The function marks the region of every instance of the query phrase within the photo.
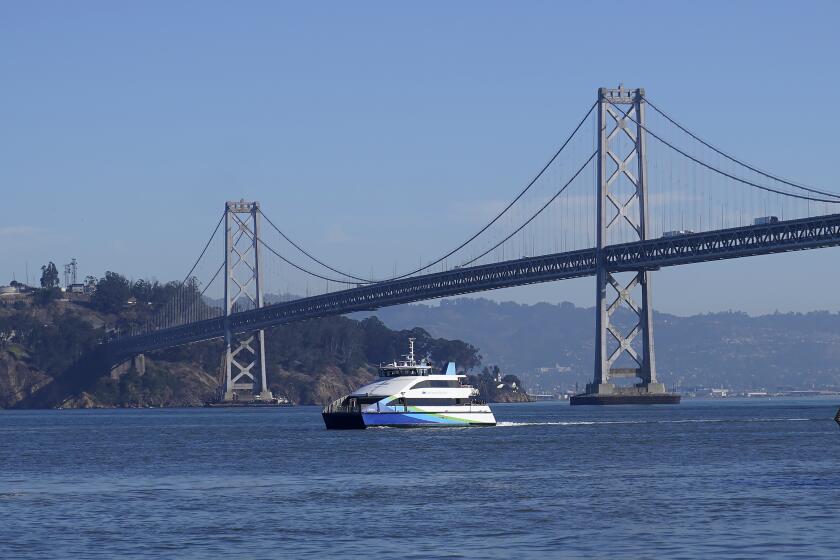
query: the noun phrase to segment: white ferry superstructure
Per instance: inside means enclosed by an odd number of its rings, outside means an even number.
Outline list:
[[[453,363],[449,363],[441,374],[434,374],[435,368],[424,359],[416,362],[414,352],[414,338],[409,338],[409,352],[402,360],[380,365],[378,380],[336,400],[323,409],[322,416],[328,429],[362,429],[372,426],[407,427],[435,427],[493,426],[497,423],[489,406],[480,400],[477,389],[465,383],[467,376],[457,374]]]

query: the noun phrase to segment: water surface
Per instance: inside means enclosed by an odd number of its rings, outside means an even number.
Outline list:
[[[667,557],[672,558],[837,558],[840,550],[840,427],[832,419],[840,401],[824,399],[687,401],[676,407],[570,407],[564,403],[493,405],[501,425],[494,428],[392,429],[341,432],[325,431],[317,408],[54,411],[0,411],[0,558],[202,558],[232,555],[238,558],[366,557],[425,558]]]

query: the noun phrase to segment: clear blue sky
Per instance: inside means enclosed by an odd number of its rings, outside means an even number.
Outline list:
[[[199,2],[2,2],[0,15],[0,284],[53,259],[59,265],[76,256],[83,274],[101,275],[108,268],[135,277],[180,278],[187,270],[228,199],[257,199],[272,218],[314,251],[350,270],[388,272],[400,255],[432,257],[475,230],[475,223],[452,212],[512,197],[555,148],[593,100],[598,86],[639,85],[682,121],[748,161],[802,181],[840,191],[838,116],[832,107],[840,87],[840,3],[834,2],[508,2]],[[840,248],[693,266],[657,272],[655,302],[659,310],[682,313],[733,308],[755,313],[782,310],[839,309]],[[590,279],[496,292],[491,297],[527,302],[567,300],[591,306],[595,287]],[[424,240],[397,228],[401,213],[423,210],[433,230]]]

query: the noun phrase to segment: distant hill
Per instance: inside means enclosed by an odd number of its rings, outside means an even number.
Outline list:
[[[737,389],[767,388],[772,389],[840,387],[840,314],[827,312],[773,314],[755,317],[739,312],[723,312],[684,317],[654,312],[654,323],[657,361],[660,377],[668,386],[695,387],[721,386]],[[409,325],[424,328],[434,336],[465,339],[480,348],[484,362],[498,364],[507,372],[519,375],[532,391],[581,386],[591,379],[594,359],[594,309],[575,307],[572,303],[526,305],[509,302],[499,303],[485,299],[461,298],[443,301],[440,305],[406,305],[378,310],[374,313],[389,327],[399,329]],[[618,315],[618,321],[629,326],[630,317]]]

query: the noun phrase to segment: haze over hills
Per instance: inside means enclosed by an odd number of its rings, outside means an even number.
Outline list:
[[[670,387],[725,387],[735,389],[803,389],[840,387],[840,314],[825,311],[805,313],[777,313],[754,317],[735,311],[682,317],[664,313],[654,313],[657,366],[660,379]],[[382,309],[373,313],[392,329],[421,327],[434,336],[467,340],[479,348],[485,363],[496,363],[506,371],[520,375],[531,390],[548,390],[581,387],[591,379],[593,369],[595,316],[594,309],[577,307],[570,303],[525,305],[512,302],[500,303],[480,298],[461,298],[441,301],[440,305],[415,304]],[[618,315],[618,321],[630,329],[629,317]]]

